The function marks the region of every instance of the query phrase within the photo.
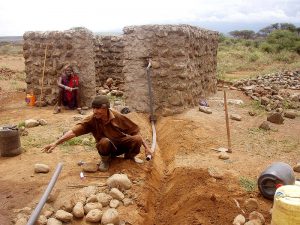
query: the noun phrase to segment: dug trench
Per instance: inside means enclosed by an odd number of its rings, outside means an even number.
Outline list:
[[[147,203],[145,211],[145,219],[142,224],[149,225],[167,225],[171,224],[190,225],[197,224],[210,225],[231,224],[234,219],[238,214],[242,214],[247,218],[248,214],[254,209],[243,204],[247,199],[254,198],[258,199],[259,204],[259,208],[255,209],[264,215],[266,222],[270,222],[270,215],[269,211],[271,206],[270,202],[266,201],[257,193],[249,193],[241,188],[237,174],[232,173],[236,168],[227,169],[225,173],[219,171],[220,161],[211,157],[214,155],[210,149],[214,147],[218,141],[218,137],[208,137],[207,133],[213,134],[214,127],[211,127],[209,133],[206,125],[189,119],[192,113],[195,116],[197,112],[192,110],[188,113],[174,118],[163,118],[157,125],[157,129],[159,150],[156,152],[154,164],[150,174],[148,175],[145,187],[148,191],[145,200]]]

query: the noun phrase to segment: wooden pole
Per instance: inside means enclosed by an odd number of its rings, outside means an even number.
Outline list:
[[[230,132],[229,123],[228,112],[227,103],[227,99],[226,92],[224,89],[224,103],[225,113],[226,123],[227,135],[228,147],[228,151],[226,152],[231,153],[232,153],[231,144]]]
[[[42,104],[41,104],[43,97],[43,91],[44,81],[45,67],[46,59],[47,55],[47,51],[48,45],[46,45],[44,57],[43,69],[42,74],[42,81],[40,100],[40,108]]]

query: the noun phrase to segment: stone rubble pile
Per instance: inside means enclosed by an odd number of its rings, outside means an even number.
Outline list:
[[[300,110],[300,92],[296,91],[300,89],[300,70],[295,71],[287,71],[271,74],[264,76],[259,76],[253,79],[245,79],[236,82],[232,85],[245,93],[245,94],[249,96],[254,100],[258,101],[262,107],[264,107],[266,111],[275,111],[282,112],[285,108],[291,109]]]
[[[136,196],[129,191],[132,187],[132,183],[126,174],[115,174],[107,179],[106,185],[96,186],[90,186],[84,187],[73,193],[70,197],[64,196],[53,201],[58,201],[58,206],[55,210],[52,206],[45,207],[36,222],[39,225],[61,225],[65,223],[71,223],[75,219],[82,219],[88,222],[106,225],[110,224],[117,225],[126,223],[120,219],[117,208],[121,206],[126,207],[134,203]],[[14,222],[18,225],[26,225],[27,222],[32,211],[31,209],[25,211],[23,209],[19,210]]]

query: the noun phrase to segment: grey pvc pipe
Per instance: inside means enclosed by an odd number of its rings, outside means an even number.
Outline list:
[[[153,152],[155,151],[156,143],[156,130],[155,126],[154,121],[151,121],[152,129],[152,140],[151,151]],[[146,160],[148,161],[152,159],[152,157],[150,154],[146,156]]]
[[[34,225],[45,203],[48,198],[48,197],[54,186],[60,173],[62,169],[63,164],[61,163],[60,162],[57,166],[55,171],[44,193],[35,209],[31,215],[27,223],[27,225]]]

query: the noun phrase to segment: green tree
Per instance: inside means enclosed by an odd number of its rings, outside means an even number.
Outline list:
[[[295,32],[297,29],[295,25],[291,23],[275,23],[273,24],[272,24],[259,30],[259,35],[264,36],[266,36],[273,32],[273,31],[278,30],[288,30],[292,32]]]
[[[229,33],[232,37],[244,39],[253,39],[255,36],[255,32],[251,30],[237,30],[233,31],[229,32]]]
[[[300,39],[295,32],[292,32],[288,30],[274,30],[267,38],[267,43],[271,44],[270,45],[274,46],[275,50],[278,52],[282,50],[286,50],[290,51],[291,50],[295,50],[295,48]]]

